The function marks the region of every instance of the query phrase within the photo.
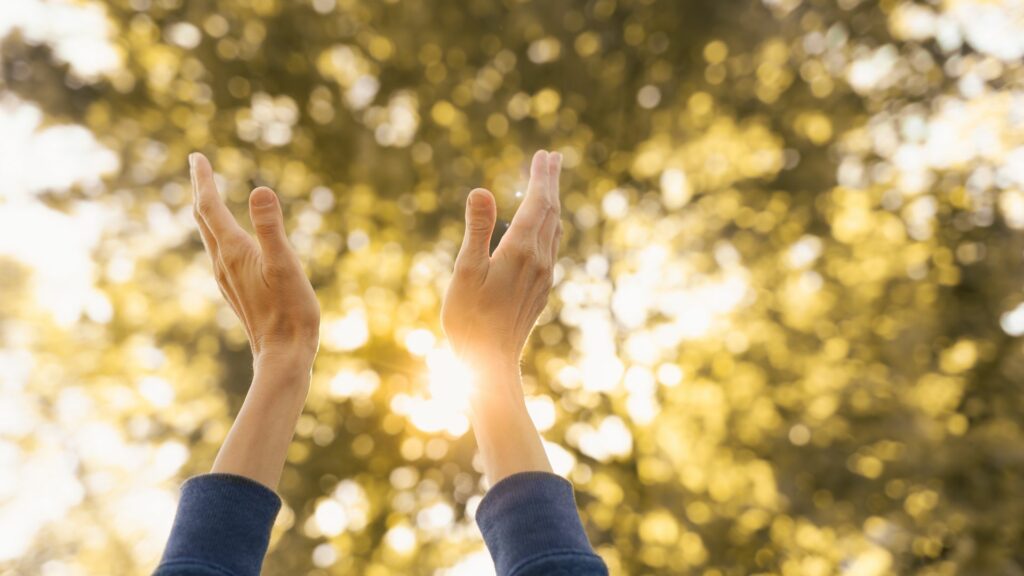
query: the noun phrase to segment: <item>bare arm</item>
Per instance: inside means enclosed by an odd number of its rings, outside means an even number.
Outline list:
[[[561,232],[559,190],[561,155],[540,151],[533,158],[527,195],[493,255],[489,255],[489,242],[497,218],[494,197],[484,189],[472,190],[466,206],[467,229],[443,307],[442,323],[455,351],[474,373],[470,415],[486,475],[492,485],[476,510],[476,519],[499,576],[524,576],[528,574],[565,574],[607,576],[607,566],[591,547],[578,514],[571,483],[553,474],[540,437],[525,407],[518,361],[528,336],[548,300]]]
[[[250,215],[256,235],[255,239],[239,226],[217,191],[211,166],[205,157],[197,153],[189,156],[194,194],[194,213],[206,250],[211,258],[219,288],[245,327],[253,353],[254,377],[242,408],[215,460],[212,471],[247,477],[275,490],[278,485],[295,425],[304,405],[309,385],[312,365],[318,346],[320,310],[315,294],[287,240],[280,203],[274,192],[263,186],[252,191],[249,202]]]
[[[547,300],[561,232],[558,180],[562,155],[540,151],[533,158],[527,195],[494,254],[489,255],[489,243],[496,219],[496,203],[490,192],[479,188],[470,193],[466,208],[467,230],[456,262],[454,276],[445,298],[442,316],[444,328],[456,353],[468,365],[476,380],[471,403],[471,418],[487,476],[492,484],[518,472],[551,470],[541,439],[526,410],[519,370],[519,359],[526,341]]]

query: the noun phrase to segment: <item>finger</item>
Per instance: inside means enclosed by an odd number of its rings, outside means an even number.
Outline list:
[[[287,238],[282,210],[278,197],[272,190],[266,187],[258,187],[251,192],[249,200],[250,218],[265,262],[273,265],[292,263],[293,252]]]
[[[217,240],[219,245],[233,236],[237,237],[240,234],[245,234],[232,215],[217,190],[213,175],[213,170],[208,160],[201,153],[192,153],[189,157],[194,186],[195,203],[197,210],[208,226],[213,237]]]
[[[559,250],[561,238],[563,233],[563,229],[560,220],[559,220],[555,228],[554,237],[551,244],[550,255],[552,266],[557,262],[557,255]]]
[[[204,247],[210,258],[213,266],[214,274],[220,292],[238,318],[243,322],[248,333],[249,325],[234,289],[223,270],[217,243],[204,220],[194,206],[194,217],[197,223]]]
[[[496,221],[496,203],[494,197],[488,190],[481,188],[472,190],[467,199],[466,212],[466,229],[461,248],[456,260],[456,269],[462,273],[485,274],[489,264],[490,256],[489,251],[490,241]]]
[[[199,212],[198,203],[198,196],[196,176],[196,170],[190,170],[193,190],[193,215],[198,227],[205,250],[210,258],[214,273],[215,280],[222,295],[238,318],[242,321],[248,333],[249,327],[248,321],[239,302],[237,294],[225,272],[220,255],[220,248],[217,241],[206,222]],[[190,155],[190,166],[193,160]]]
[[[548,190],[551,202],[560,210],[560,193],[559,180],[562,162],[562,154],[558,152],[554,152],[549,155],[548,174],[549,179],[548,184]]]
[[[551,208],[544,221],[539,235],[540,253],[550,257],[550,261],[553,265],[557,254],[558,240],[561,230],[559,189],[558,180],[560,169],[561,155],[557,153],[550,154],[546,175],[548,198]]]
[[[217,265],[219,258],[218,245],[216,241],[202,217],[198,212],[198,208],[194,201],[193,208],[193,215],[196,222],[205,251],[210,257],[214,265]],[[194,190],[194,182],[193,187]]]
[[[548,190],[549,176],[548,172],[549,154],[545,151],[541,150],[534,155],[531,165],[531,172],[526,197],[513,218],[509,232],[515,236],[535,237],[544,221],[546,216],[553,208]]]
[[[554,255],[557,249],[553,246],[560,226],[560,219],[556,216],[552,215],[548,215],[545,219],[541,228],[538,233],[538,254],[549,259],[550,264],[554,264]]]

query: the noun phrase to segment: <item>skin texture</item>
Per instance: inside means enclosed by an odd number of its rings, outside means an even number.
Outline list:
[[[246,476],[276,490],[283,468],[287,450],[308,392],[312,366],[318,347],[320,309],[314,291],[287,239],[279,198],[267,187],[256,188],[250,193],[249,208],[255,238],[240,227],[217,191],[210,162],[202,155],[194,152],[189,158],[193,190],[194,214],[205,248],[211,259],[218,286],[245,328],[253,355],[254,376],[241,410],[215,460],[212,471]]]
[[[493,255],[489,255],[489,244],[496,220],[496,204],[492,194],[481,187],[472,191],[467,200],[466,231],[442,309],[442,324],[453,349],[474,375],[474,386],[471,401],[471,419],[488,480],[493,484],[512,474],[529,471],[552,471],[541,439],[526,410],[519,369],[519,360],[527,339],[547,301],[561,234],[559,188],[561,154],[539,151],[533,157],[527,194]]]

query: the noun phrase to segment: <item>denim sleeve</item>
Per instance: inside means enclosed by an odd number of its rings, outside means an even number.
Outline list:
[[[608,574],[607,568],[601,558],[595,554],[587,538],[577,512],[572,485],[566,480],[556,475],[543,472],[525,472],[510,476],[498,482],[486,494],[477,511],[476,520],[495,564],[498,576],[603,576]]]
[[[183,484],[178,508],[170,536],[161,562],[153,576],[257,576],[260,572],[264,556],[267,550],[271,528],[281,505],[281,500],[272,490],[253,480],[240,476],[228,474],[206,474],[191,478]]]

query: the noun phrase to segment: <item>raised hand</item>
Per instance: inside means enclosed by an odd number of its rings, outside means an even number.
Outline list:
[[[471,417],[487,477],[493,484],[515,473],[533,471],[551,472],[551,468],[539,436],[526,410],[519,373],[519,359],[528,336],[547,301],[561,233],[559,190],[561,154],[538,151],[533,158],[527,195],[493,255],[489,254],[490,239],[496,220],[496,204],[491,192],[477,188],[469,194],[466,211],[466,232],[442,310],[443,327],[454,350],[475,376],[471,397]]]
[[[256,364],[284,359],[312,361],[318,346],[320,311],[318,301],[297,257],[288,242],[279,200],[273,191],[265,187],[254,188],[249,199],[249,211],[256,239],[240,227],[218,193],[209,161],[201,154],[195,153],[189,156],[192,175],[194,198],[194,214],[205,248],[211,259],[219,288],[245,327]]]
[[[456,260],[454,275],[446,295],[442,312],[443,327],[456,353],[470,364],[499,361],[507,365],[516,365],[535,322],[545,306],[552,283],[552,275],[562,230],[560,220],[559,179],[561,163],[561,154],[539,151],[533,156],[527,194],[494,254],[490,255],[489,246],[496,219],[496,204],[491,192],[481,188],[473,190],[468,197],[466,212],[466,231],[461,249]]]
[[[205,247],[212,260],[218,286],[245,327],[252,350],[254,371],[253,380],[242,407],[213,465],[213,472],[235,474],[255,480],[272,489],[277,487],[297,419],[302,410],[308,390],[313,362],[318,346],[320,310],[314,291],[287,239],[279,199],[268,187],[255,188],[249,196],[249,211],[256,237],[252,237],[240,227],[216,190],[212,168],[205,157],[197,153],[189,156],[194,196],[194,214]]]

